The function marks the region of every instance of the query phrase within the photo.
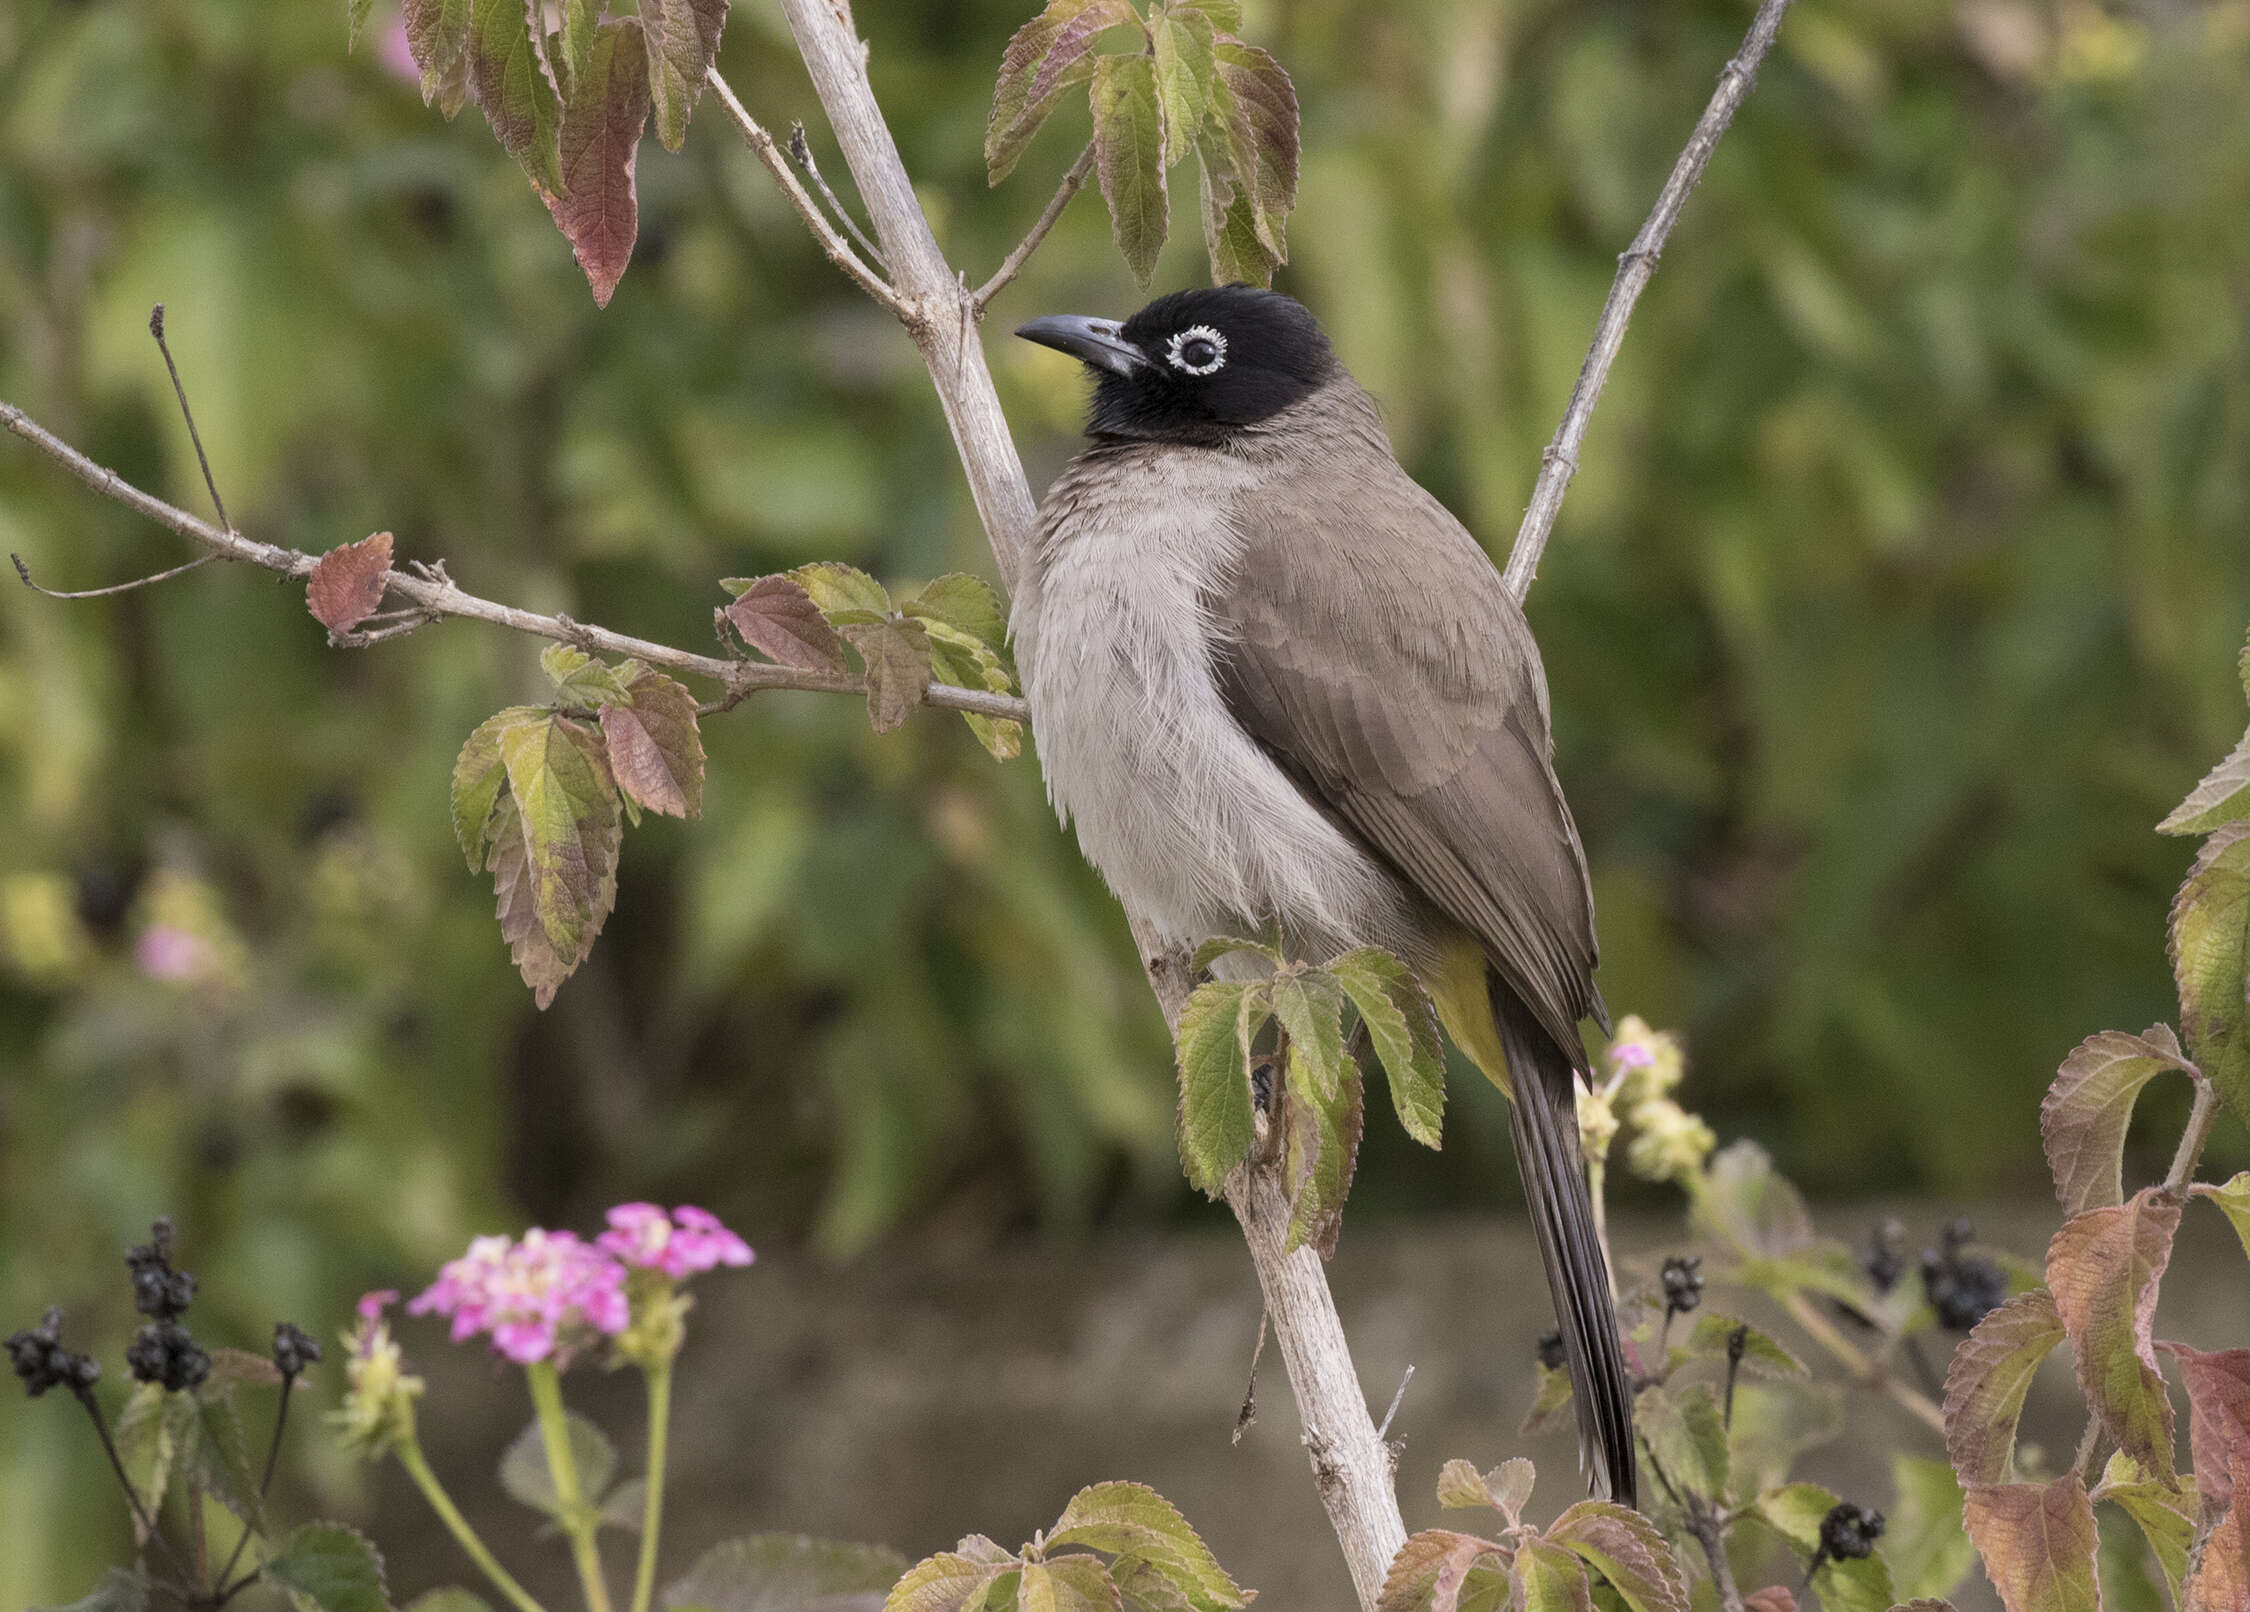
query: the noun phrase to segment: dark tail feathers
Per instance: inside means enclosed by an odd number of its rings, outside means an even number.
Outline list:
[[[1633,1399],[1606,1267],[1578,1148],[1572,1063],[1512,992],[1495,978],[1491,994],[1511,1072],[1514,1145],[1565,1348],[1590,1489],[1596,1495],[1637,1507]]]

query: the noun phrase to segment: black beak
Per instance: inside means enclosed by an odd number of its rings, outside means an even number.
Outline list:
[[[1022,338],[1063,351],[1088,365],[1128,378],[1151,362],[1141,350],[1122,336],[1120,324],[1113,320],[1080,316],[1047,316],[1020,325],[1015,333]]]

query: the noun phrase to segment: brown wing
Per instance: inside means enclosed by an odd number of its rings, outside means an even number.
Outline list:
[[[1495,968],[1571,1058],[1581,1058],[1578,1021],[1605,1015],[1592,976],[1597,953],[1583,853],[1551,766],[1544,676],[1529,629],[1492,564],[1456,519],[1384,454],[1369,474],[1365,461],[1275,479],[1236,512],[1246,545],[1233,583],[1213,611],[1232,637],[1219,671],[1231,713],[1303,786],[1438,908],[1480,937]]]

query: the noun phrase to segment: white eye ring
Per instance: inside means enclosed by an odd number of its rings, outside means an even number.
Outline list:
[[[1207,325],[1195,325],[1174,334],[1168,343],[1167,360],[1172,366],[1187,374],[1202,376],[1213,374],[1225,365],[1227,354],[1227,339],[1216,329]],[[1183,348],[1189,341],[1198,339],[1208,342],[1215,349],[1208,362],[1198,365],[1189,363],[1183,355]]]

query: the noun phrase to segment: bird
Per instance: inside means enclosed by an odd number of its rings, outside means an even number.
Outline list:
[[[1574,1387],[1583,1468],[1594,1495],[1636,1504],[1631,1395],[1610,1280],[1579,1153],[1574,1080],[1592,1073],[1579,1024],[1609,1020],[1597,985],[1592,893],[1580,841],[1553,767],[1549,701],[1541,657],[1523,613],[1475,537],[1399,464],[1371,396],[1347,372],[1311,311],[1285,294],[1241,284],[1164,294],[1124,321],[1072,315],[1031,319],[1016,335],[1079,359],[1093,378],[1086,444],[1051,483],[1014,583],[1009,626],[1047,793],[1089,862],[1168,947],[1247,933],[1279,933],[1291,958],[1316,962],[1367,944],[1392,950],[1418,973],[1453,1044],[1510,1098],[1514,1144]]]

